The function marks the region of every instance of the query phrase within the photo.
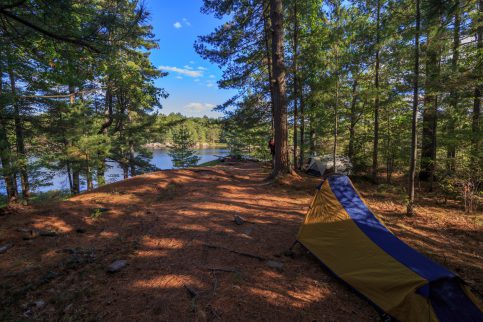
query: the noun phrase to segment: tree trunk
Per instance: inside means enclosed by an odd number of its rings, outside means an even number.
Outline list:
[[[477,83],[474,92],[474,100],[472,118],[472,135],[471,158],[471,165],[474,169],[478,169],[474,175],[478,179],[480,174],[483,166],[483,162],[481,156],[480,148],[481,144],[481,135],[480,122],[482,87],[481,83]],[[477,46],[478,52],[482,53],[483,45],[483,0],[479,0],[479,13],[477,33]]]
[[[72,190],[73,194],[79,194],[80,192],[80,171],[74,167],[72,171],[72,185],[73,189]]]
[[[392,176],[394,159],[393,146],[391,139],[392,134],[391,131],[391,118],[390,109],[386,107],[386,120],[387,124],[386,129],[386,149],[385,147],[386,153],[386,183],[389,184],[391,183],[391,178]]]
[[[299,168],[302,168],[304,164],[305,138],[304,139],[305,134],[305,120],[303,92],[303,87],[300,87],[300,139],[300,146],[299,157],[300,159],[299,164]]]
[[[481,107],[481,91],[482,93],[481,87],[476,87],[474,93],[474,100],[472,118],[472,157],[471,155],[472,161],[472,167],[475,167],[480,170],[482,169],[482,158],[480,157],[481,153],[480,149],[481,137],[480,121]]]
[[[12,170],[13,184],[13,188],[15,193],[15,197],[17,200],[19,195],[18,190],[18,183],[17,172],[16,174],[15,170]]]
[[[392,176],[394,163],[394,157],[392,153],[392,152],[388,154],[386,162],[386,183],[389,184],[391,183]]]
[[[297,5],[297,0],[293,0],[293,18],[294,22],[293,39],[293,86],[294,108],[294,112],[293,135],[293,164],[295,168],[298,168],[297,148],[298,136],[297,138],[298,116],[298,77],[298,68],[297,64],[298,48],[298,28]]]
[[[447,171],[449,175],[453,175],[456,169],[456,153],[455,130],[455,114],[459,115],[458,101],[459,99],[457,90],[453,87],[450,93],[450,104],[451,108],[449,111],[447,129]],[[459,52],[460,40],[460,11],[459,9],[460,5],[459,0],[455,1],[454,21],[453,44],[453,50],[452,65],[451,67],[453,76],[457,77],[458,69]]]
[[[315,141],[316,137],[315,132],[313,116],[311,114],[309,117],[309,150],[310,156],[313,156],[315,152]]]
[[[350,113],[350,118],[349,137],[348,156],[352,163],[352,161],[354,154],[354,147],[355,131],[355,127],[357,122],[356,117],[357,90],[358,83],[357,78],[355,78],[352,87],[352,97]]]
[[[334,108],[334,126],[333,149],[332,153],[333,163],[333,169],[334,173],[337,173],[336,160],[338,140],[338,125],[339,127],[338,121],[339,117],[338,113],[339,103],[339,84],[340,80],[339,69],[340,68],[339,63],[339,50],[337,45],[335,48],[335,66],[336,88],[336,92]],[[336,12],[335,16],[337,28],[339,28],[340,23],[340,2],[336,2],[336,6],[335,10]]]
[[[432,174],[429,178],[429,191],[432,192],[433,190],[435,178],[436,164],[436,153],[437,143],[436,139],[437,135],[437,120],[438,116],[437,113],[438,101],[438,97],[437,94],[434,98],[434,104],[433,108],[434,114],[432,118],[431,129],[431,139],[432,153],[431,158],[432,170]]]
[[[334,107],[334,132],[333,153],[333,169],[334,173],[337,173],[336,162],[337,147],[338,141],[338,114],[339,94],[339,75],[337,71],[336,75],[337,79],[336,80],[336,99]],[[337,67],[338,69],[338,65],[337,63]]]
[[[108,128],[112,125],[113,121],[113,111],[112,104],[113,104],[111,91],[109,82],[107,85],[105,101],[105,117],[104,122],[99,131],[99,133],[107,136],[108,132]],[[106,167],[105,164],[105,160],[100,160],[97,170],[97,185],[100,186],[104,185],[106,183],[105,176],[105,171]]]
[[[429,27],[427,39],[425,95],[424,100],[423,122],[422,141],[421,166],[421,170],[419,176],[421,180],[430,182],[430,186],[429,190],[432,191],[432,184],[434,180],[434,175],[436,164],[436,140],[437,118],[437,105],[438,103],[437,96],[439,88],[439,75],[440,49],[438,48],[441,32],[441,8],[435,8],[439,14],[430,13],[431,17],[428,23]]]
[[[373,182],[377,183],[378,167],[378,154],[379,132],[379,80],[380,58],[380,15],[381,7],[380,0],[377,1],[376,26],[376,38],[375,69],[375,86],[376,94],[374,108],[374,132],[373,147],[372,178]]]
[[[137,175],[135,165],[135,152],[134,145],[132,141],[130,141],[129,144],[129,165],[130,169],[131,177],[133,177]]]
[[[274,92],[272,80],[272,65],[270,47],[270,33],[271,23],[270,18],[265,9],[265,0],[264,3],[263,17],[264,27],[264,32],[265,50],[267,71],[270,95],[271,120],[271,138],[274,138]],[[272,167],[275,161],[274,162],[275,155],[271,153],[272,159]],[[267,10],[270,6],[267,2]]]
[[[0,160],[2,164],[2,169],[1,169],[3,180],[4,178],[7,195],[7,203],[14,202],[18,195],[18,193],[15,188],[14,179],[10,158],[11,152],[10,144],[8,140],[7,125],[7,120],[5,116],[5,109],[3,104],[4,103],[0,101],[0,121]],[[3,83],[2,78],[3,74],[0,69],[0,97],[3,96]]]
[[[415,184],[414,184],[416,172],[417,143],[417,118],[418,106],[419,84],[419,46],[420,24],[420,0],[416,0],[416,19],[415,42],[414,62],[413,81],[413,102],[412,111],[411,134],[411,146],[410,159],[409,180],[408,195],[409,199],[407,207],[407,215],[411,216],[414,214],[414,210]]]
[[[128,153],[128,165],[130,169],[131,178],[137,175],[135,165],[135,151],[134,142],[133,142],[131,137],[129,137],[131,135],[128,130],[128,133]],[[129,123],[132,124],[133,120],[131,111],[128,110],[127,114],[127,118]]]
[[[92,171],[90,165],[90,160],[88,156],[87,155],[86,162],[86,176],[87,190],[89,191],[93,190],[94,186],[93,188]]]
[[[97,184],[97,188],[106,184],[105,175],[106,168],[105,164],[105,160],[101,160],[97,168],[96,178]]]
[[[436,133],[436,110],[437,98],[431,85],[429,85],[431,76],[434,72],[431,73],[428,69],[436,63],[433,56],[427,63],[429,67],[426,68],[427,72],[426,88],[426,93],[424,99],[423,124],[422,141],[421,163],[420,180],[425,181],[432,181],[434,174],[435,166],[436,148],[434,144]]]
[[[67,151],[69,144],[67,139],[66,136],[64,123],[63,122],[62,111],[60,108],[59,112],[59,116],[60,130],[62,140],[63,148],[63,152],[66,156],[67,155]],[[73,182],[72,177],[71,164],[70,160],[66,160],[66,170],[68,178],[69,186],[71,194],[74,194]]]
[[[272,65],[270,47],[270,32],[271,24],[269,16],[264,9],[263,13],[264,31],[265,50],[268,79],[271,103],[272,125],[272,133],[273,131],[273,114],[274,112],[273,103],[274,97],[272,79]]]
[[[67,161],[66,164],[66,170],[68,178],[69,186],[71,193],[73,193],[73,185],[71,169],[70,162]]]
[[[285,75],[284,52],[283,44],[284,40],[283,17],[283,11],[282,0],[270,0],[270,14],[272,26],[272,62],[274,98],[273,104],[274,108],[274,121],[275,143],[275,157],[274,168],[271,175],[274,178],[291,172],[288,155],[288,130],[287,113],[286,90]]]
[[[10,82],[12,98],[12,103],[14,110],[14,119],[16,139],[17,165],[20,170],[20,174],[22,193],[23,198],[28,199],[30,195],[30,191],[27,168],[27,161],[24,140],[24,136],[22,122],[20,114],[19,105],[18,101],[17,101],[15,76],[12,67],[10,65],[8,70]]]
[[[72,193],[75,194],[79,194],[80,192],[80,176],[81,166],[79,162],[74,160],[71,164],[72,168]],[[69,83],[70,102],[71,108],[74,104],[75,102],[75,87]]]
[[[0,120],[0,157],[2,165],[2,174],[5,184],[7,195],[7,203],[15,201],[18,195],[18,193],[15,188],[14,179],[12,172],[10,157],[10,146],[8,142],[8,139],[5,126],[6,123],[2,116]]]
[[[121,166],[123,170],[123,177],[124,179],[128,179],[129,177],[129,166],[126,164],[122,163]]]

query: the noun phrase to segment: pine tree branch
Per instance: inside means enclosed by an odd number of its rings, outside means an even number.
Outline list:
[[[98,48],[81,39],[77,38],[70,37],[68,36],[58,35],[42,27],[30,22],[25,19],[18,16],[3,8],[0,8],[0,14],[1,14],[40,33],[56,40],[76,45],[84,47],[89,49],[94,52],[98,53],[102,52]]]
[[[10,4],[2,5],[0,6],[0,10],[9,9],[11,9],[22,5],[27,1],[25,0],[20,0],[15,2],[14,2]]]
[[[22,98],[66,98],[83,94],[87,94],[99,91],[100,90],[105,89],[103,88],[95,88],[93,89],[85,90],[73,92],[74,93],[63,94],[43,95],[26,95],[20,97]]]

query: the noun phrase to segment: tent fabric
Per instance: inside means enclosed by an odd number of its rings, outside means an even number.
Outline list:
[[[309,174],[316,176],[323,176],[329,173],[334,173],[333,155],[325,155],[323,156],[313,156],[307,159],[308,163],[304,167],[304,171]],[[349,175],[352,168],[352,164],[349,158],[345,156],[336,156],[336,173],[345,175]]]
[[[307,173],[317,176],[321,176],[325,173],[326,167],[325,163],[322,162],[320,158],[314,157],[312,157],[310,161],[310,163],[307,170]]]
[[[318,258],[326,267],[377,306],[399,321],[483,321],[483,315],[474,297],[456,275],[408,246],[391,233],[388,229],[369,209],[347,176],[331,176],[320,185],[296,239]]]

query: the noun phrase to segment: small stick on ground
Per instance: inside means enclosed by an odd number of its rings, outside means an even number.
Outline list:
[[[209,248],[218,249],[222,249],[236,254],[248,257],[257,259],[261,261],[265,261],[266,260],[265,258],[254,254],[243,252],[241,252],[234,250],[221,246],[214,245],[208,244],[201,244],[204,246]]]
[[[213,296],[217,295],[216,294],[216,292],[218,281],[216,275],[216,271],[214,270],[212,270],[213,280],[214,278],[213,285]]]
[[[211,271],[215,271],[230,272],[236,272],[234,273],[240,272],[237,269],[233,268],[226,267],[228,268],[220,267],[207,267],[206,269]]]
[[[191,298],[195,298],[198,297],[199,294],[192,288],[186,285],[183,286],[186,288],[186,289]]]

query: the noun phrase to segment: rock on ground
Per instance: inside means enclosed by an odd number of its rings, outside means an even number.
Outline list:
[[[107,272],[110,273],[114,273],[119,271],[124,268],[127,264],[127,261],[125,260],[117,260],[113,262],[107,267]]]
[[[5,245],[0,245],[0,254],[1,254],[5,253],[8,249],[12,247],[12,244],[3,244]]]

